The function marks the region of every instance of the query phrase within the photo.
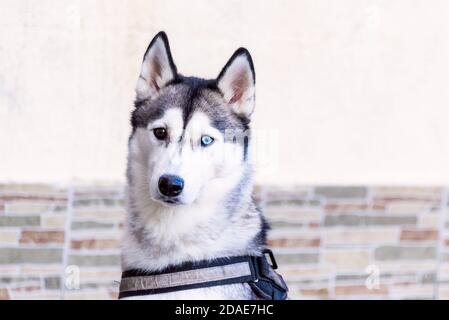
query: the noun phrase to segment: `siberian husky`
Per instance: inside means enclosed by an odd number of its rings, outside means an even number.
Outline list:
[[[158,271],[173,265],[217,258],[247,255],[260,256],[265,247],[267,224],[261,212],[257,209],[252,196],[253,187],[252,176],[253,172],[248,146],[250,142],[250,121],[255,105],[255,72],[251,56],[245,48],[238,48],[215,79],[208,80],[180,75],[172,58],[167,37],[163,31],[154,37],[145,53],[137,83],[135,106],[131,116],[132,132],[130,137],[127,170],[127,216],[122,251],[122,270],[136,269],[148,271]],[[256,298],[248,282],[133,297],[142,299],[252,299]]]

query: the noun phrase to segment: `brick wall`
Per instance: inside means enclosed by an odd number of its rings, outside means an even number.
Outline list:
[[[448,191],[444,188],[376,187],[301,187],[279,188],[259,185],[256,189],[256,196],[272,225],[269,235],[269,243],[275,251],[281,271],[289,285],[292,299],[344,299],[349,298],[394,299],[418,298],[427,299],[449,299],[449,242]],[[78,187],[64,188],[42,185],[0,185],[0,299],[116,299],[120,272],[120,239],[124,215],[122,187]]]

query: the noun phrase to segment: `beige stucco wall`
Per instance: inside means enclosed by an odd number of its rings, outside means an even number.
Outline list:
[[[155,33],[164,29],[168,34],[175,60],[181,73],[214,77],[237,46],[246,46],[253,54],[257,75],[257,107],[253,125],[262,131],[275,133],[277,166],[261,166],[256,179],[266,182],[306,184],[310,183],[331,184],[377,183],[388,184],[449,184],[449,178],[449,27],[449,1],[417,1],[400,0],[388,1],[333,0],[283,1],[207,1],[43,0],[1,0],[0,9],[0,182],[53,182],[86,181],[121,182],[124,178],[126,147],[135,84],[143,52]]]

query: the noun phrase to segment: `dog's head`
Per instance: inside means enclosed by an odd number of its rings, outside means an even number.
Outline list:
[[[247,160],[248,150],[250,117],[254,109],[255,75],[251,56],[246,49],[240,48],[233,54],[216,79],[207,80],[179,75],[173,61],[166,35],[161,31],[151,42],[145,54],[136,88],[137,97],[132,117],[133,134],[130,139],[130,161],[134,167],[129,175],[131,179],[139,180],[140,188],[147,188],[148,195],[153,201],[170,206],[191,204],[201,198],[213,198],[220,189],[224,192],[239,183]]]

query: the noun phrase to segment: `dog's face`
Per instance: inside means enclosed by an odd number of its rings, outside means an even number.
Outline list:
[[[133,163],[131,178],[139,181],[143,188],[147,188],[148,196],[154,201],[168,206],[192,204],[199,199],[213,197],[217,190],[226,190],[228,185],[236,185],[235,176],[240,176],[243,163],[247,161],[247,153],[249,138],[248,126],[254,107],[254,92],[255,76],[251,57],[246,49],[237,50],[215,80],[207,80],[179,75],[173,62],[165,33],[159,33],[151,42],[145,54],[136,90],[137,95],[136,106],[132,116],[133,133],[130,139],[130,159]]]

